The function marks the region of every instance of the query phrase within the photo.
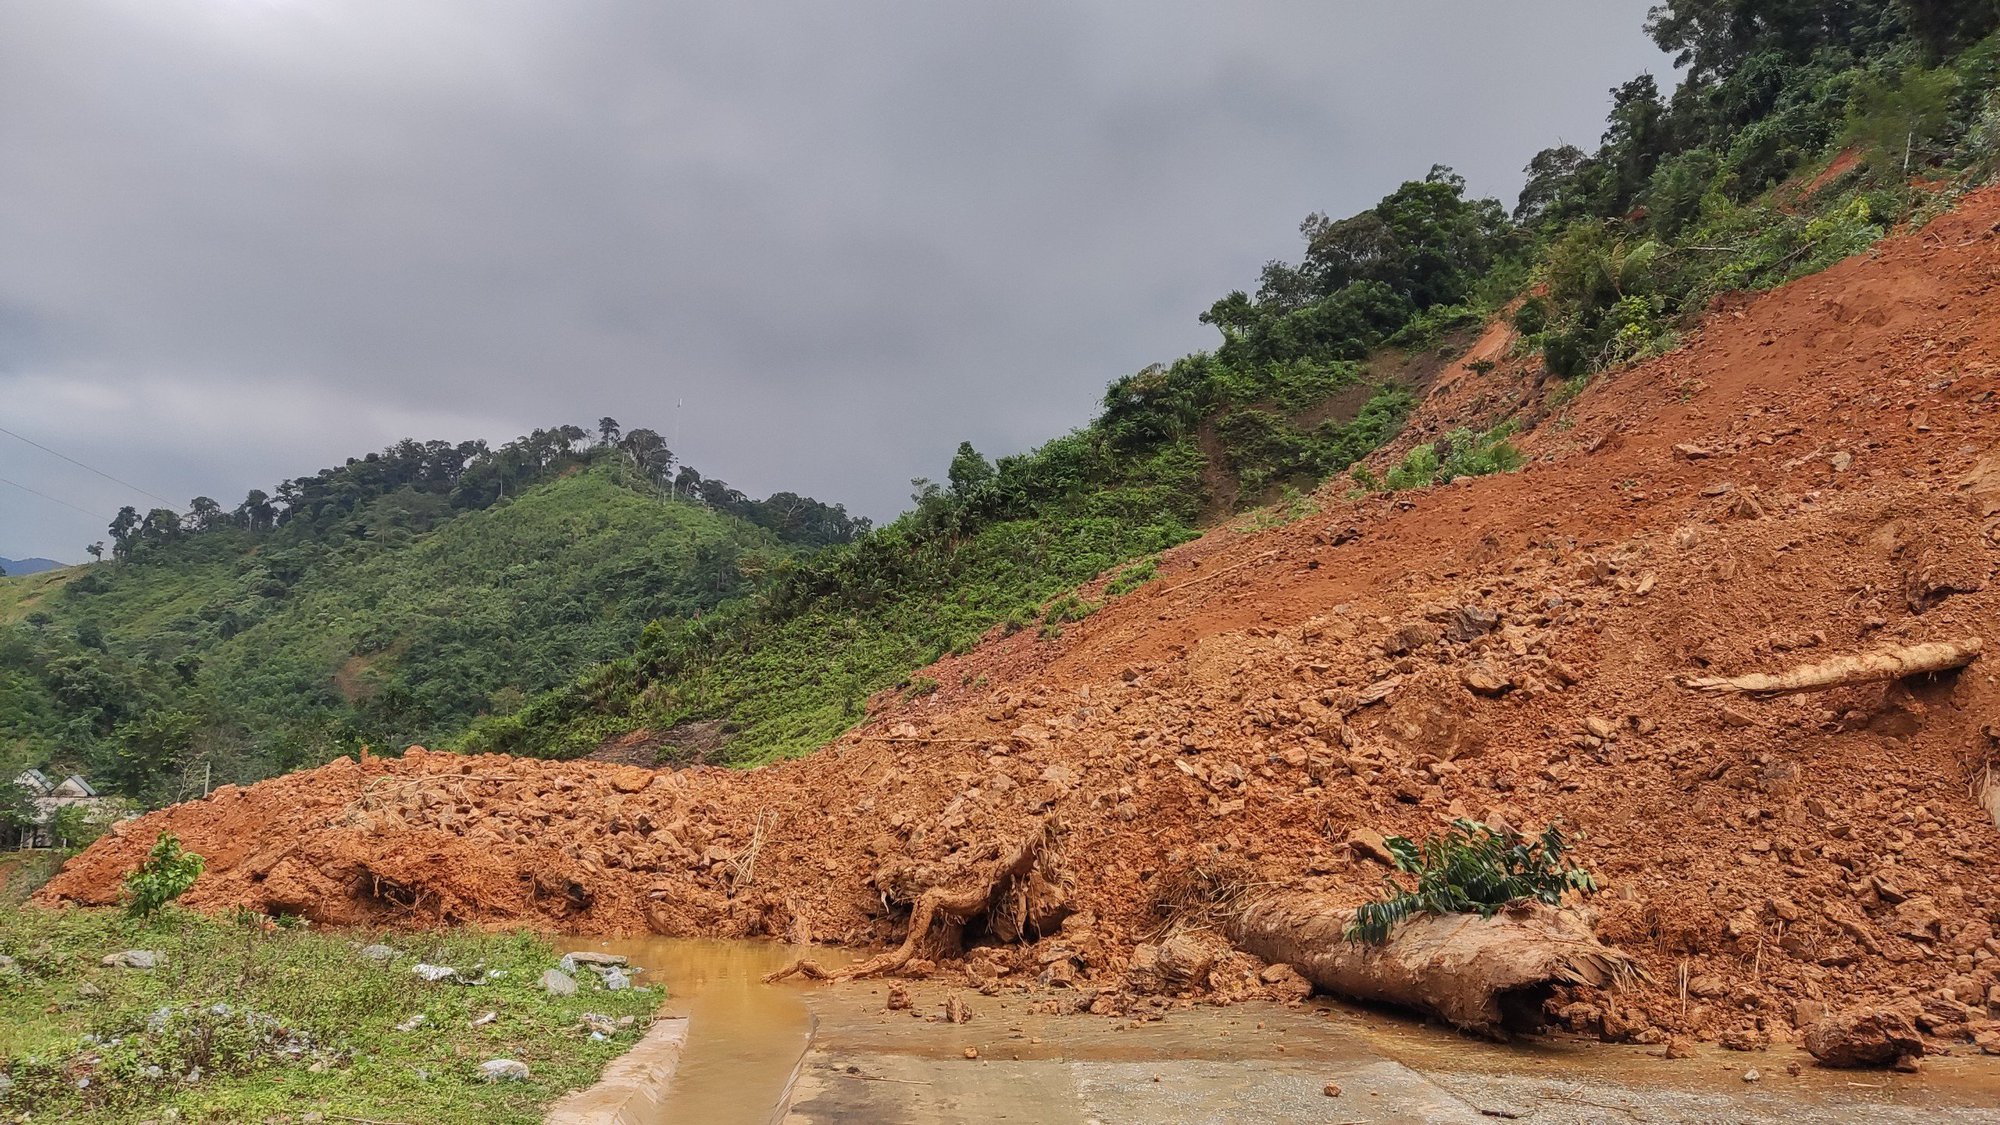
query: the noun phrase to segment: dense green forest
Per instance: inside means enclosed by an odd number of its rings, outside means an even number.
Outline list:
[[[790,555],[866,532],[866,522],[794,493],[754,501],[681,465],[650,430],[622,433],[605,418],[593,440],[574,427],[540,431],[491,451],[481,443],[410,442],[250,495],[232,511],[198,497],[186,513],[122,511],[110,527],[114,561],[0,583],[0,713],[8,716],[8,765],[76,765],[116,791],[151,802],[184,796],[204,782],[249,779],[327,759],[363,743],[394,745],[446,737],[482,714],[503,714],[592,664],[629,650],[649,621],[696,617],[747,591]]]
[[[2000,1],[1819,3],[1695,1],[1657,5],[1645,29],[1683,71],[1670,97],[1650,75],[1620,85],[1596,150],[1559,146],[1534,155],[1516,206],[1468,196],[1464,181],[1440,166],[1350,218],[1307,217],[1299,260],[1269,262],[1253,292],[1230,292],[1200,316],[1220,333],[1216,347],[1112,381],[1095,420],[1030,452],[991,460],[964,444],[938,481],[916,480],[909,511],[880,529],[791,493],[756,502],[682,467],[650,431],[542,431],[500,449],[413,443],[248,497],[233,511],[198,499],[188,513],[124,511],[112,526],[113,564],[1,583],[0,713],[24,716],[17,757],[73,753],[127,792],[153,801],[181,793],[200,764],[243,777],[320,760],[363,740],[394,746],[416,739],[531,754],[575,756],[624,731],[709,719],[723,723],[729,760],[747,764],[809,749],[851,725],[880,689],[928,690],[913,670],[999,626],[1051,635],[1095,607],[1071,591],[1110,570],[1112,597],[1150,575],[1149,556],[1237,509],[1269,503],[1354,467],[1356,487],[1407,488],[1514,466],[1508,420],[1416,449],[1378,480],[1355,464],[1395,434],[1415,403],[1404,372],[1451,351],[1492,315],[1512,317],[1521,355],[1541,360],[1558,406],[1597,373],[1667,349],[1723,292],[1768,287],[1824,267],[1945,206],[1956,191],[1990,177],[2000,156]]]

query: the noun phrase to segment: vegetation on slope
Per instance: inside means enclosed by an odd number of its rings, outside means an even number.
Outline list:
[[[1308,216],[1300,260],[1267,264],[1254,293],[1229,293],[1201,316],[1221,333],[1218,346],[1113,381],[1088,426],[996,465],[964,445],[941,483],[917,480],[910,511],[879,530],[795,495],[755,503],[682,467],[649,430],[620,435],[606,418],[592,453],[580,428],[541,431],[499,450],[415,443],[251,497],[232,513],[198,500],[190,514],[122,512],[112,553],[133,566],[23,595],[0,594],[41,622],[0,635],[0,698],[43,738],[89,747],[123,788],[155,799],[186,790],[187,770],[240,738],[239,775],[322,760],[357,739],[432,740],[481,715],[459,746],[568,757],[628,730],[706,719],[723,724],[729,761],[748,763],[811,748],[859,719],[866,699],[1002,622],[1051,634],[1089,608],[1065,591],[1101,572],[1193,536],[1199,523],[1341,473],[1394,434],[1415,403],[1381,357],[1443,351],[1499,309],[1510,308],[1522,344],[1574,393],[1593,373],[1664,349],[1724,292],[1774,285],[1851,255],[1993,169],[2000,156],[2000,12],[1990,4],[1869,0],[1748,6],[1679,0],[1655,8],[1646,30],[1687,69],[1671,99],[1646,75],[1618,87],[1599,148],[1556,147],[1535,156],[1512,216],[1441,167],[1348,219]],[[1510,421],[1418,448],[1367,487],[1416,488],[1518,465]],[[701,499],[700,513],[650,501],[603,526],[585,516],[637,481]],[[162,549],[204,577],[148,585],[138,573]],[[148,683],[138,706],[98,690],[112,684]],[[209,629],[226,645],[186,643]],[[289,612],[266,612],[276,588]]]
[[[853,542],[782,564],[770,584],[724,613],[675,626],[649,628],[635,651],[518,710],[477,724],[466,746],[544,755],[580,755],[620,731],[707,719],[728,724],[730,761],[750,763],[812,748],[858,720],[868,697],[1003,622],[1050,621],[1072,610],[1043,603],[1112,566],[1192,537],[1206,506],[1208,474],[1220,473],[1250,499],[1286,483],[1311,485],[1346,467],[1391,437],[1414,403],[1408,389],[1391,381],[1371,388],[1353,417],[1324,416],[1321,405],[1366,383],[1362,360],[1380,346],[1436,347],[1446,331],[1479,321],[1480,282],[1489,268],[1522,246],[1494,201],[1466,198],[1462,180],[1442,167],[1402,187],[1355,221],[1373,232],[1366,256],[1313,233],[1335,224],[1309,219],[1307,257],[1253,297],[1231,293],[1205,317],[1224,332],[1224,345],[1113,382],[1095,422],[1028,453],[991,462],[963,444],[942,484],[921,480],[903,517]]]
[[[1994,98],[2000,12],[1991,5],[1864,2],[1749,6],[1681,0],[1654,9],[1646,30],[1689,70],[1670,101],[1646,75],[1615,89],[1606,134],[1594,154],[1567,145],[1537,154],[1511,222],[1495,202],[1465,199],[1462,181],[1441,167],[1350,219],[1307,218],[1303,259],[1267,265],[1255,294],[1230,293],[1202,316],[1222,333],[1220,346],[1113,382],[1094,423],[1035,452],[990,466],[963,448],[948,489],[919,484],[915,510],[868,538],[799,564],[733,612],[678,629],[650,630],[634,653],[473,732],[469,746],[573,755],[620,730],[709,717],[731,724],[733,759],[750,762],[811,747],[859,717],[864,698],[998,621],[1032,618],[1032,604],[1106,567],[1192,534],[1199,486],[1221,469],[1252,499],[1281,483],[1312,483],[1344,468],[1392,433],[1411,402],[1389,386],[1352,422],[1299,427],[1306,406],[1350,383],[1375,348],[1427,347],[1526,292],[1514,315],[1526,348],[1578,387],[1592,372],[1662,350],[1723,291],[1775,285],[1860,251],[1937,196],[1910,175],[1984,177],[2000,154],[2000,102]],[[1415,450],[1381,482],[1361,475],[1363,487],[1423,487],[1519,464],[1507,424]]]
[[[361,743],[400,745],[460,731],[476,714],[504,712],[589,665],[630,650],[646,624],[703,614],[747,590],[790,554],[866,527],[839,510],[791,495],[754,503],[685,469],[673,481],[670,458],[609,440],[581,448],[557,434],[538,454],[520,452],[535,436],[488,455],[477,448],[412,442],[280,488],[278,503],[255,491],[234,514],[197,502],[188,518],[165,511],[114,523],[114,562],[0,583],[0,609],[0,712],[8,716],[8,766],[81,766],[102,786],[154,803],[198,793],[203,781],[243,781],[326,760]],[[755,503],[785,517],[753,522]]]

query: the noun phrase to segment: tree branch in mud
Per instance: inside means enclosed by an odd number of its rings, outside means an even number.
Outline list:
[[[1293,893],[1256,898],[1227,920],[1227,934],[1239,947],[1270,962],[1289,965],[1318,988],[1350,998],[1393,1004],[1436,1016],[1465,1031],[1503,1039],[1508,1030],[1539,1026],[1541,1003],[1557,985],[1616,986],[1645,978],[1636,960],[1600,942],[1576,915],[1532,900],[1509,907],[1487,919],[1474,914],[1419,915],[1397,923],[1380,945],[1349,941],[1345,936],[1357,913],[1315,894]]]
[[[1866,654],[1848,655],[1774,674],[1757,673],[1734,677],[1704,677],[1683,679],[1683,686],[1691,690],[1714,694],[1734,693],[1763,696],[1822,690],[1952,670],[1966,665],[1979,657],[1983,643],[1976,636],[1953,642],[1930,642],[1885,649]]]
[[[985,913],[1005,887],[1033,870],[1053,832],[1050,822],[1042,821],[1033,832],[988,868],[985,877],[974,887],[952,891],[934,887],[921,892],[914,905],[905,939],[897,948],[838,970],[828,971],[805,958],[764,978],[767,983],[798,975],[827,980],[854,980],[893,972],[912,960],[920,943],[940,916],[961,921]]]

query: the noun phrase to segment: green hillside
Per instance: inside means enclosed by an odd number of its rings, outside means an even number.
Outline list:
[[[1465,197],[1463,180],[1441,167],[1348,219],[1308,216],[1301,260],[1268,264],[1255,293],[1231,292],[1201,316],[1222,334],[1217,347],[1112,382],[1095,421],[1030,453],[990,464],[963,446],[944,487],[919,481],[912,511],[876,532],[783,568],[753,596],[695,624],[648,629],[635,651],[507,714],[479,722],[461,745],[536,754],[575,755],[622,731],[703,719],[723,722],[731,758],[744,764],[809,749],[859,719],[867,695],[890,686],[927,690],[911,671],[1002,622],[1052,633],[1089,606],[1061,593],[1096,574],[1193,535],[1199,522],[1335,475],[1391,436],[1412,404],[1384,357],[1451,351],[1461,332],[1511,305],[1521,349],[1564,385],[1540,401],[1559,406],[1595,374],[1666,350],[1722,292],[1771,287],[1858,253],[1892,229],[1937,213],[1957,190],[1990,177],[2000,156],[2000,6],[1890,2],[1742,5],[1680,0],[1653,8],[1645,30],[1687,70],[1671,99],[1646,75],[1614,89],[1606,132],[1594,153],[1565,144],[1533,156],[1517,207]],[[1388,488],[1420,487],[1519,464],[1505,434],[1534,414],[1416,448],[1385,480]],[[1324,407],[1358,391],[1359,413],[1330,415]],[[1142,560],[1120,581],[1137,582],[1148,570]]]
[[[964,444],[938,481],[915,480],[910,510],[881,529],[790,492],[756,502],[682,465],[651,431],[560,427],[499,447],[410,442],[249,496],[234,511],[198,497],[187,512],[124,510],[111,526],[113,562],[0,581],[0,705],[10,752],[23,763],[73,762],[146,801],[186,794],[211,765],[218,779],[248,779],[350,750],[415,741],[552,756],[585,754],[613,735],[700,720],[723,734],[725,759],[745,764],[809,750],[857,721],[874,692],[930,690],[914,670],[998,626],[1050,636],[1096,607],[1071,593],[1092,576],[1115,571],[1109,597],[1147,580],[1151,555],[1240,510],[1271,504],[1280,513],[1393,437],[1414,405],[1415,373],[1438,366],[1502,309],[1520,331],[1516,355],[1546,376],[1485,424],[1415,449],[1380,481],[1354,469],[1355,488],[1414,488],[1519,464],[1507,434],[1543,422],[1593,377],[1669,348],[1725,292],[1772,287],[1861,251],[1891,230],[1919,224],[2000,165],[2000,6],[1889,1],[1747,5],[1678,0],[1655,7],[1645,30],[1685,68],[1671,97],[1648,75],[1619,86],[1598,147],[1557,146],[1532,156],[1517,205],[1473,197],[1452,170],[1437,166],[1352,217],[1307,216],[1298,260],[1269,262],[1253,292],[1229,292],[1200,316],[1220,333],[1215,347],[1111,381],[1095,420],[1032,451],[991,461]]]
[[[396,746],[441,738],[485,713],[503,713],[588,666],[631,650],[648,621],[693,618],[737,596],[805,545],[697,500],[672,497],[619,450],[601,449],[555,460],[517,493],[454,509],[450,492],[400,484],[356,493],[338,514],[271,516],[268,528],[228,519],[145,543],[134,531],[111,561],[0,582],[0,700],[14,765],[77,765],[124,794],[155,801],[183,795],[211,772],[216,782],[253,779],[350,751],[359,743]]]

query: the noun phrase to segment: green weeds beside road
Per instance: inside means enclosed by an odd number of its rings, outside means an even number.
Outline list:
[[[215,920],[171,908],[149,924],[110,910],[0,909],[0,1091],[0,1120],[73,1122],[228,1121],[534,1122],[561,1093],[591,1083],[606,1063],[634,1043],[662,998],[658,987],[610,991],[587,969],[574,974],[580,988],[570,997],[551,996],[539,980],[561,957],[544,939],[528,934],[317,932],[301,926],[279,927],[259,915]],[[479,1064],[495,1058],[518,1060],[530,1070],[526,1080],[486,1082]],[[105,966],[102,959],[129,949],[164,955],[152,969]],[[456,968],[456,978],[428,982],[413,970],[418,963]]]

